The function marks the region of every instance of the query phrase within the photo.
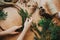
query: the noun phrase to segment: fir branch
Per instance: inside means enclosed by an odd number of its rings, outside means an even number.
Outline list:
[[[58,32],[57,34],[58,30],[60,33],[60,25],[59,27],[55,24],[51,22],[50,25],[49,30],[51,33],[51,37],[50,35],[51,39],[52,40],[57,40],[57,39],[58,35],[57,37]]]
[[[42,18],[38,23],[38,25],[43,27],[45,31],[46,30],[49,28],[49,25],[51,21],[51,19]]]
[[[7,13],[4,13],[4,11],[0,10],[0,20],[5,20],[7,16]]]
[[[60,33],[60,26],[57,26],[57,25],[53,23],[51,19],[47,19],[43,18],[39,21],[38,25],[41,26],[42,26],[43,30],[40,32],[41,31],[37,28],[36,24],[33,24],[33,28],[39,35],[40,37],[41,35],[41,39],[38,38],[38,39],[37,39],[37,38],[37,37],[35,38],[38,40],[57,40],[58,37],[58,40],[59,40],[57,33],[58,35],[57,31],[58,32]],[[35,26],[34,27],[34,25],[35,25]],[[36,35],[36,34],[35,33],[35,35]]]
[[[19,14],[22,18],[22,27],[18,30],[22,31],[24,27],[24,23],[26,19],[28,16],[28,12],[23,10],[21,7],[21,11],[20,9],[18,13],[19,13]]]
[[[56,40],[58,36],[57,37],[57,32],[60,31],[60,27],[56,27],[58,26],[51,21],[53,20],[49,18],[47,19],[43,17],[39,22],[38,25],[41,26],[42,26],[43,30],[41,31],[38,29],[35,23],[32,23],[32,29],[33,29],[32,31],[35,35],[35,37],[36,35],[35,40]],[[27,17],[29,17],[31,16],[28,16],[28,12],[23,10],[22,8],[20,11],[19,9],[19,14],[21,15],[22,19],[23,24],[22,22],[22,24],[24,28],[24,23]],[[40,37],[41,35],[41,39],[37,37],[37,34],[33,31],[34,29],[39,35]]]
[[[24,23],[26,20],[26,18],[30,18],[32,15],[33,14],[29,15],[28,14],[28,13],[25,9],[25,11],[21,8],[18,13],[19,13],[19,14],[22,18],[22,26],[21,31],[22,31],[24,27]]]
[[[28,12],[23,10],[22,7],[20,11],[19,9],[19,12],[18,12],[22,18],[22,24],[23,26],[26,19],[28,16]]]

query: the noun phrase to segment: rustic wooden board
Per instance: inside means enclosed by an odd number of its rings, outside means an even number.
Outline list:
[[[14,26],[20,26],[22,23],[21,16],[18,14],[17,9],[10,7],[9,8],[5,8],[4,11],[7,12],[8,12],[8,16],[7,16],[6,20],[1,21],[0,19],[0,26],[6,30],[9,28],[10,28]],[[8,35],[3,38],[3,40],[16,40],[20,34],[16,35]],[[33,35],[34,35],[29,29],[24,39],[25,40],[32,40],[33,39]],[[12,11],[11,12],[11,10],[12,10]]]
[[[8,16],[6,20],[2,21],[0,21],[0,27],[1,25],[4,29],[8,30],[7,29],[13,26],[19,25],[18,26],[22,24],[21,16],[19,16],[18,12],[17,14],[17,9],[13,8],[9,7],[11,8],[9,8],[3,9],[8,12]],[[34,35],[29,29],[24,38],[24,40],[33,40],[34,36],[33,38]],[[3,40],[16,40],[20,34],[16,35],[9,35],[4,37]],[[56,2],[55,5],[57,3],[59,5],[56,5],[59,12],[60,8],[59,6],[60,2],[59,4],[57,0],[57,2],[55,1]],[[34,19],[35,17],[36,16],[38,15],[36,15],[37,11],[33,16]],[[56,18],[54,19],[57,20],[59,23],[60,26],[60,21]],[[36,17],[38,19],[40,18]],[[39,20],[34,20],[37,21]],[[46,8],[47,8],[47,7],[46,6]]]

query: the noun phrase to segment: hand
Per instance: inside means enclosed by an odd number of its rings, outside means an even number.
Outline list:
[[[33,19],[31,18],[27,18],[24,24],[24,28],[22,32],[19,36],[17,40],[23,40],[24,37],[29,28],[31,24]]]
[[[25,26],[26,28],[30,26],[32,22],[33,17],[32,19],[32,17],[28,18],[27,18],[24,24],[24,28]]]
[[[13,27],[6,30],[5,32],[8,34],[18,34],[20,32],[14,32],[21,27],[23,26],[13,26]]]

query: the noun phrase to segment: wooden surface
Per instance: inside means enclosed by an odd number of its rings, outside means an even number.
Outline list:
[[[9,8],[5,8],[4,11],[7,12],[8,12],[8,16],[7,16],[6,20],[1,21],[0,19],[0,26],[6,30],[9,28],[13,27],[14,26],[18,26],[16,25],[20,26],[22,23],[21,16],[18,14],[17,9],[10,7]],[[16,35],[8,35],[3,38],[3,40],[16,40],[20,34]],[[24,40],[32,40],[33,39],[33,35],[34,35],[29,29],[28,31],[24,39]],[[11,10],[12,10],[12,11],[11,12]],[[27,39],[27,38],[28,38],[29,39]]]
[[[8,12],[8,15],[6,20],[2,21],[0,19],[0,26],[2,26],[2,28],[6,29],[6,30],[11,27],[18,25],[18,26],[22,24],[21,15],[20,17],[17,11],[17,9],[13,8],[10,7],[10,8],[3,9],[7,12]],[[34,36],[34,35],[29,29],[24,38],[24,40],[33,40]],[[16,35],[9,35],[4,37],[3,40],[16,40],[20,34]],[[32,17],[34,18],[34,22],[36,22],[37,24],[37,22],[40,18],[38,14],[36,13],[40,13],[39,12],[38,8]],[[60,8],[59,5],[60,3],[59,3],[56,1],[55,5],[57,2],[58,6],[57,4],[56,6],[59,12]],[[57,20],[59,23],[58,24],[60,25],[60,21],[56,18],[54,19]]]

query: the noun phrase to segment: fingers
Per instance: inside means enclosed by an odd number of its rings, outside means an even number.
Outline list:
[[[18,34],[20,32],[11,32],[13,33],[9,33],[13,35],[14,34]]]
[[[22,27],[23,26],[14,26],[5,31],[9,32],[13,32],[18,29]]]
[[[26,21],[30,22],[34,19],[31,17],[29,18],[27,18]]]
[[[12,26],[14,27],[7,29],[9,30],[4,31],[8,34],[18,34],[20,32],[16,32],[14,31],[18,29],[23,26]]]
[[[28,18],[27,18],[24,24],[25,27],[30,27],[31,24],[33,19],[32,17]]]
[[[26,27],[26,25],[30,25],[33,19],[32,18],[32,17],[28,18],[27,18],[24,24]]]
[[[30,17],[29,22],[32,22],[33,19],[34,18]]]
[[[22,25],[20,26],[14,26],[13,29],[16,30],[22,27]]]

